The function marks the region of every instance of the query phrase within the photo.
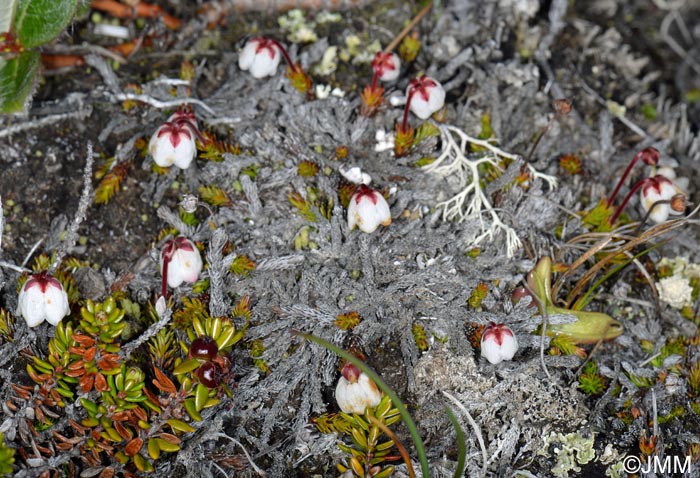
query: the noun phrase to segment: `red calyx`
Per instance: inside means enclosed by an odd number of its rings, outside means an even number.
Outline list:
[[[498,346],[502,345],[505,336],[513,337],[512,331],[504,324],[496,324],[491,321],[485,329],[482,336],[482,340],[489,340],[493,339]]]
[[[354,199],[358,205],[363,198],[367,198],[371,201],[373,205],[376,205],[377,199],[375,195],[377,191],[375,191],[364,184],[361,184],[357,189],[354,195]]]
[[[417,93],[421,95],[424,101],[428,101],[430,96],[429,89],[435,87],[436,85],[435,81],[428,77],[424,75],[417,78],[412,79],[409,84],[409,95]]]
[[[341,374],[348,382],[353,383],[357,382],[362,372],[359,368],[352,364],[353,363],[347,362],[341,370]]]
[[[31,276],[24,285],[24,289],[27,290],[35,286],[39,287],[42,293],[45,293],[48,287],[52,286],[59,289],[62,289],[62,285],[56,278],[52,276],[46,271],[42,271],[38,273]]]

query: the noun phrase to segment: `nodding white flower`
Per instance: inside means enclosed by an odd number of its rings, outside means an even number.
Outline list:
[[[158,166],[163,167],[169,167],[174,165],[182,169],[187,169],[196,155],[196,146],[195,139],[198,134],[196,127],[191,121],[183,117],[179,117],[171,121],[167,121],[162,125],[158,129],[152,136],[149,143],[149,152]]]
[[[648,213],[654,204],[659,201],[669,201],[655,206],[649,216],[652,221],[658,224],[667,220],[669,215],[678,215],[683,213],[685,209],[685,201],[673,201],[674,197],[679,196],[685,197],[685,192],[664,175],[658,175],[647,179],[641,190],[641,196],[640,201],[645,213]]]
[[[167,285],[172,288],[176,288],[184,282],[193,283],[197,281],[203,265],[201,257],[198,250],[193,242],[182,236],[167,241],[161,253],[160,264],[160,269],[165,279],[167,276]]]
[[[261,78],[274,75],[282,57],[278,42],[267,38],[258,37],[248,40],[240,54],[238,62],[240,70],[249,70],[251,74],[254,78]]]
[[[399,57],[395,53],[379,51],[381,52],[377,52],[372,62],[372,70],[379,80],[387,82],[397,79],[400,73],[400,67],[401,63]]]
[[[481,341],[481,355],[493,364],[497,364],[504,360],[511,360],[518,349],[518,341],[512,330],[504,324],[496,324],[492,322],[483,330]]]
[[[445,91],[439,82],[427,76],[421,76],[411,80],[406,92],[407,100],[410,110],[417,116],[422,119],[427,119],[434,113],[438,111],[444,106],[445,98]]]
[[[25,320],[29,327],[36,327],[46,320],[51,324],[55,326],[59,323],[62,318],[69,314],[70,310],[67,294],[61,284],[56,278],[44,271],[33,275],[26,281],[19,294],[18,301],[18,312]]]
[[[376,406],[381,402],[382,394],[375,383],[363,372],[357,367],[351,363],[347,363],[341,370],[341,376],[336,387],[335,394],[336,401],[343,412],[350,414],[364,414],[367,408]]]
[[[348,226],[351,231],[357,226],[365,233],[371,233],[375,231],[380,224],[386,226],[390,225],[392,220],[389,206],[382,194],[365,185],[361,184],[352,196],[348,208]]]

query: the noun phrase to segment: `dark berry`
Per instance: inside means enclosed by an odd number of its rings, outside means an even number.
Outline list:
[[[209,388],[214,388],[218,386],[221,382],[221,372],[218,366],[211,362],[206,362],[197,369],[195,373],[200,383],[204,385]]]
[[[189,352],[191,357],[207,360],[212,360],[218,353],[218,347],[215,340],[208,336],[201,336],[194,340],[191,344]]]

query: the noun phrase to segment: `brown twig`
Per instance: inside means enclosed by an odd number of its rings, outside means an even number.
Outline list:
[[[418,13],[406,26],[394,39],[384,50],[384,52],[392,52],[404,38],[429,11],[433,4],[432,0],[422,9]]]

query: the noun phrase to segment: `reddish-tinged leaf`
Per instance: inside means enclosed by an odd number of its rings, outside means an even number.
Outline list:
[[[101,392],[105,392],[109,390],[109,387],[106,381],[106,378],[100,373],[99,373],[95,375],[94,386],[97,391]]]
[[[172,434],[165,432],[164,432],[160,434],[160,438],[161,438],[166,441],[173,444],[180,444],[181,440],[176,436]]]
[[[87,393],[92,390],[94,382],[94,376],[90,375],[85,375],[80,379],[79,384],[80,388],[83,393]]]
[[[95,340],[93,338],[83,334],[75,333],[72,337],[74,341],[75,341],[79,344],[84,347],[89,347],[94,345],[95,344]]]
[[[122,425],[121,422],[113,422],[114,427],[117,432],[124,440],[131,440],[133,436],[133,433],[127,428]]]
[[[143,440],[137,437],[132,440],[125,446],[124,451],[126,455],[130,456],[134,456],[139,452],[143,445]]]
[[[83,360],[87,362],[91,361],[93,360],[95,356],[97,351],[97,347],[93,346],[93,347],[88,348],[83,355]]]
[[[166,393],[176,393],[177,389],[173,382],[161,371],[156,367],[154,367],[154,371],[156,378],[153,380],[153,384],[162,391]]]

